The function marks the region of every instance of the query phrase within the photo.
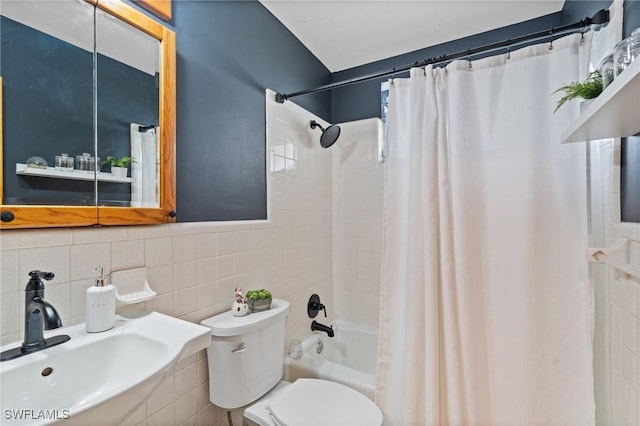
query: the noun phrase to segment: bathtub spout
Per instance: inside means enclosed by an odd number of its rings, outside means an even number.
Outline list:
[[[334,337],[334,331],[332,327],[333,326],[327,326],[320,323],[314,320],[311,324],[311,330],[314,331],[321,331],[326,332],[329,337]]]

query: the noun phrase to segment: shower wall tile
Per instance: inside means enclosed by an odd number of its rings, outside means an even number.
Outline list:
[[[28,279],[27,272],[32,269],[51,269],[57,277],[46,285],[45,298],[56,307],[65,325],[84,323],[86,289],[95,282],[95,266],[104,264],[106,272],[146,266],[150,285],[159,295],[143,304],[145,308],[196,322],[229,309],[236,285],[247,289],[268,287],[275,296],[291,301],[291,311],[287,323],[287,339],[302,339],[311,333],[305,305],[311,293],[318,293],[329,308],[329,322],[335,317],[333,296],[332,209],[332,152],[319,147],[317,133],[308,128],[308,121],[316,117],[289,101],[283,105],[270,102],[267,109],[268,130],[267,141],[270,153],[275,141],[284,141],[282,159],[291,160],[289,170],[268,172],[269,221],[204,222],[146,226],[0,231],[0,341],[3,345],[21,340],[24,326],[23,288]],[[208,398],[208,373],[206,350],[182,363],[140,408],[128,418],[124,424],[226,424],[226,412],[210,404]],[[283,117],[279,122],[273,116]]]
[[[373,326],[378,326],[380,285],[380,265],[382,249],[383,177],[384,170],[383,165],[377,161],[379,119],[370,119],[341,124],[342,131],[339,143],[333,146],[333,222],[334,282],[337,314],[339,318]]]
[[[596,381],[596,413],[600,412],[599,423],[634,425],[639,424],[640,392],[640,278],[629,277],[609,267],[598,265],[598,269],[592,266],[591,280],[595,290],[596,306],[596,336],[594,354],[594,365]],[[591,234],[592,246],[606,246],[621,238],[626,240],[629,248],[628,261],[631,265],[640,266],[640,223],[620,223],[620,141],[601,141],[592,143],[591,158]],[[607,273],[601,273],[604,267]]]

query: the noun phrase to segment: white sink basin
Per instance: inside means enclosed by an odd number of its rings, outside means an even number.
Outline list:
[[[65,334],[71,336],[71,340],[63,344],[9,361],[0,363],[0,425],[32,425],[47,424],[62,420],[62,424],[118,424],[134,411],[164,379],[178,361],[208,346],[211,332],[209,328],[158,313],[152,312],[135,318],[118,317],[114,329],[101,333],[86,333],[84,324],[52,330],[46,336]],[[1,352],[19,345],[19,343],[0,348]]]

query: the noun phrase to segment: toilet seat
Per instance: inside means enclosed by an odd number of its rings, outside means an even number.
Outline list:
[[[301,425],[310,426],[348,426],[363,425],[370,426],[382,424],[382,413],[376,405],[362,394],[342,384],[319,379],[299,379],[292,384],[281,388],[262,404],[264,408],[263,413],[269,417],[272,422],[279,426],[297,426]]]

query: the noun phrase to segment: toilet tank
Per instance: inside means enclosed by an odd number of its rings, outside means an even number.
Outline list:
[[[289,302],[281,299],[273,299],[270,310],[252,313],[242,317],[236,317],[229,311],[202,321],[201,324],[211,328],[211,341],[207,349],[208,359],[210,399],[213,404],[226,409],[234,409],[248,404],[260,398],[278,383],[282,379],[286,320],[289,308]]]

